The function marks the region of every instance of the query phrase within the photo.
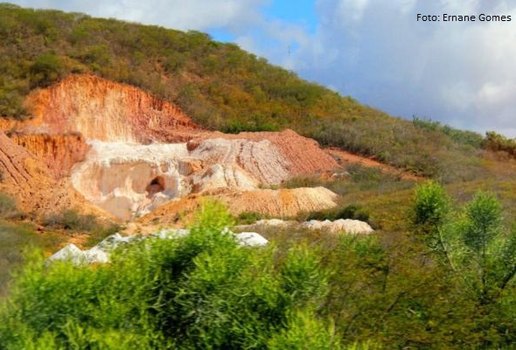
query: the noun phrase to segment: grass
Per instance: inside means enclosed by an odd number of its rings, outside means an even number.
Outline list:
[[[44,218],[42,224],[47,228],[53,230],[59,230],[70,236],[73,235],[86,234],[87,238],[83,245],[86,247],[91,247],[105,238],[110,235],[120,231],[121,228],[118,224],[109,222],[100,222],[94,215],[84,215],[73,209],[68,209],[58,213],[49,215]]]
[[[389,193],[414,187],[414,181],[402,179],[400,176],[383,172],[377,168],[364,166],[357,164],[351,164],[345,168],[346,172],[342,175],[333,179],[324,179],[318,176],[302,177],[297,177],[282,183],[281,187],[287,188],[312,187],[323,186],[340,195],[344,196],[352,193],[361,192],[374,191],[378,193]]]
[[[24,251],[31,248],[38,248],[46,250],[52,250],[63,241],[61,236],[51,232],[46,232],[44,236],[40,234],[36,233],[35,227],[31,224],[27,223],[14,223],[3,220],[0,220],[0,296],[6,295],[8,289],[8,285],[11,280],[12,274],[17,268],[21,267],[24,261]]]

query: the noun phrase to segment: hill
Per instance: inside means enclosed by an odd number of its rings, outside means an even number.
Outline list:
[[[490,175],[485,166],[482,149],[483,138],[475,133],[457,130],[420,119],[409,121],[395,118],[321,86],[302,80],[293,73],[268,64],[266,60],[241,50],[238,46],[214,41],[206,34],[194,31],[185,32],[109,19],[100,19],[77,13],[27,9],[8,4],[0,4],[0,36],[4,39],[0,49],[0,116],[22,119],[30,117],[23,101],[32,90],[48,86],[72,73],[91,73],[116,82],[127,83],[141,88],[158,97],[177,105],[198,124],[208,129],[232,133],[243,131],[274,131],[290,128],[304,136],[313,138],[324,145],[340,147],[413,172],[447,181],[468,180]],[[501,143],[491,136],[495,148]]]
[[[508,348],[515,343],[516,276],[516,142],[494,133],[482,137],[418,117],[411,121],[395,118],[298,77],[232,45],[217,43],[201,32],[183,32],[72,13],[33,10],[0,3],[0,257],[0,349],[331,349]],[[75,261],[59,261],[55,259],[76,251]],[[252,237],[259,238],[259,246],[250,245]]]

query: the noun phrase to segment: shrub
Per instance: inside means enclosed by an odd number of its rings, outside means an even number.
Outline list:
[[[44,87],[49,85],[56,81],[61,77],[64,72],[64,67],[59,56],[55,54],[50,53],[46,53],[37,57],[35,61],[30,68],[31,87]]]
[[[441,132],[447,135],[455,142],[459,144],[467,145],[471,146],[475,148],[480,148],[482,144],[483,140],[482,136],[479,134],[474,132],[456,129],[451,127],[447,125],[444,125],[437,121],[432,121],[431,119],[421,118],[414,116],[413,119],[413,123],[416,127],[427,130]]]
[[[67,262],[45,263],[40,254],[32,254],[29,263],[17,279],[8,304],[0,313],[0,348],[42,348],[163,349],[167,348],[192,349],[264,348],[275,334],[285,334],[286,340],[277,335],[275,343],[296,342],[293,337],[301,336],[300,327],[314,335],[313,344],[338,343],[336,339],[329,339],[328,335],[333,336],[334,329],[319,319],[316,313],[328,290],[328,272],[322,266],[318,253],[303,246],[297,247],[277,261],[275,247],[260,249],[239,248],[234,238],[223,229],[232,222],[230,215],[217,204],[207,203],[199,213],[190,234],[186,237],[169,240],[147,239],[113,252],[111,264],[96,266],[75,266]],[[304,315],[301,321],[288,317],[301,309],[315,310]]]
[[[487,251],[487,246],[493,241],[496,236],[500,234],[501,224],[501,206],[497,199],[490,193],[479,192],[475,196],[472,202],[469,203],[466,208],[466,218],[461,230],[462,232],[464,243],[467,246],[478,255],[484,255]]]
[[[437,233],[443,226],[449,211],[449,199],[443,187],[435,182],[431,181],[418,186],[416,189],[412,223],[419,227],[423,233],[433,235]]]
[[[267,218],[266,217],[266,216],[260,213],[254,212],[243,212],[238,215],[237,219],[237,223],[247,225],[245,224],[250,224],[254,223],[259,220]]]
[[[293,350],[308,349],[312,350],[343,349],[332,325],[329,326],[320,320],[316,318],[310,310],[302,310],[289,315],[286,328],[272,337],[267,344],[267,348],[273,350]]]
[[[506,152],[513,157],[516,157],[516,139],[511,139],[507,138],[502,135],[498,134],[492,131],[486,133],[486,136],[482,143],[483,148],[493,151],[501,151]]]
[[[80,214],[77,210],[73,209],[67,209],[62,212],[57,214],[49,215],[44,219],[43,224],[50,227],[73,231],[91,231],[97,229],[101,226],[93,215],[84,215]]]
[[[16,201],[15,203],[14,199],[7,195],[2,193],[0,193],[0,217],[3,218],[11,218],[20,214],[16,206]]]

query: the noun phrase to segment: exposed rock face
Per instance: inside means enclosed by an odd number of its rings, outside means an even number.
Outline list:
[[[326,209],[335,205],[335,194],[323,189],[279,190],[257,190],[261,185],[277,185],[294,176],[329,171],[339,166],[334,159],[319,148],[315,141],[301,136],[290,130],[279,132],[242,133],[233,136],[199,129],[178,107],[150,95],[134,87],[109,81],[90,75],[71,76],[48,88],[33,91],[25,103],[34,116],[31,120],[19,122],[2,120],[0,129],[13,130],[11,143],[23,146],[28,158],[38,159],[46,177],[40,186],[52,192],[54,180],[67,179],[80,194],[90,202],[121,219],[127,220],[136,215],[146,214],[169,200],[195,194],[210,194],[230,191],[221,197],[237,212],[255,211],[270,215],[289,216],[305,211]],[[31,184],[30,188],[33,193],[36,187]]]
[[[72,167],[77,163],[83,161],[89,148],[81,134],[76,133],[60,134],[29,134],[13,133],[10,137],[12,141],[26,149],[37,158],[43,160],[49,169],[54,178],[58,179],[69,175]]]
[[[54,179],[46,165],[23,147],[19,146],[4,134],[0,132],[0,173],[3,175],[0,183],[0,191],[7,193],[16,198],[18,207],[26,212],[45,213],[61,210],[65,208],[69,209],[76,206],[80,206],[85,212],[100,214],[99,212],[85,202],[83,198],[74,191],[66,180],[58,181]]]
[[[44,132],[54,134],[74,132],[79,132],[87,139],[93,139],[105,141],[115,141],[148,143],[154,141],[170,142],[175,140],[174,133],[194,130],[198,127],[176,106],[152,96],[137,88],[127,85],[116,83],[91,75],[75,75],[67,78],[55,85],[47,89],[37,90],[29,96],[26,105],[35,118],[29,122],[19,126],[30,132]]]
[[[72,180],[74,187],[90,201],[118,217],[128,220],[135,214],[145,214],[172,198],[183,197],[192,193],[203,193],[222,189],[245,190],[255,190],[261,185],[276,185],[297,174],[293,170],[302,168],[290,160],[290,155],[269,140],[254,140],[235,138],[198,139],[193,148],[191,143],[161,144],[143,145],[139,144],[94,142],[85,162],[79,164],[73,169]],[[329,207],[328,203],[308,194],[317,191],[308,189],[302,196],[295,194],[291,203],[280,202],[274,192],[256,192],[265,197],[273,194],[273,200],[267,199],[264,203],[276,213],[283,212],[287,215],[285,207],[290,206],[289,212],[294,212],[324,209]],[[290,133],[289,138],[295,140],[299,135]],[[278,198],[288,202],[288,196],[283,195]],[[334,165],[330,162],[326,167]]]
[[[56,188],[56,183],[49,174],[48,169],[44,164],[35,158],[24,148],[16,144],[4,134],[0,133],[0,170],[2,174],[2,190],[10,194],[18,199],[18,204],[22,209],[37,210],[48,200],[44,194],[39,190],[42,188]]]
[[[282,171],[288,173],[288,177],[327,171],[339,167],[338,163],[330,155],[323,151],[315,140],[304,137],[289,129],[279,132],[245,132],[234,135],[230,134],[214,133],[204,134],[199,138],[193,140],[188,143],[190,149],[193,149],[205,139],[222,138],[228,140],[244,140],[258,142],[262,142],[267,141],[274,145],[278,153],[282,155],[283,160],[269,159],[269,162],[276,161],[270,164],[271,173],[276,173]],[[253,167],[253,159],[259,156],[265,156],[254,150],[249,150],[241,149],[237,159],[240,164],[249,167]],[[264,169],[263,173],[268,175],[269,169]],[[274,183],[279,181],[267,181],[264,183]],[[277,157],[273,155],[269,158]]]
[[[152,209],[161,202],[172,198],[182,196],[190,192],[190,185],[183,180],[191,170],[188,161],[183,161],[188,155],[186,144],[160,144],[142,145],[134,144],[93,142],[91,150],[86,161],[76,166],[72,173],[72,184],[85,198],[109,212],[122,219],[130,219],[134,213],[143,213]]]

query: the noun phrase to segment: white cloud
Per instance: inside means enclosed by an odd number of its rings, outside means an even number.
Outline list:
[[[481,131],[496,130],[514,137],[516,124],[516,66],[513,61],[516,56],[516,1],[456,1],[392,0],[388,2],[379,0],[317,0],[318,14],[321,20],[316,34],[310,38],[309,43],[301,48],[292,67],[307,77],[335,87],[343,93],[358,97],[361,101],[388,111],[393,114],[410,117],[414,114],[440,120],[458,127]],[[512,14],[512,22],[472,23],[424,23],[416,21],[416,13],[431,14]]]
[[[150,24],[155,24],[183,30],[191,29],[202,30],[217,27],[236,27],[253,23],[257,20],[259,12],[258,7],[264,4],[266,0],[147,0],[125,0],[103,1],[71,0],[10,0],[14,3],[28,7],[61,9],[67,11],[81,12],[100,17],[110,17]]]

